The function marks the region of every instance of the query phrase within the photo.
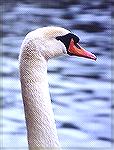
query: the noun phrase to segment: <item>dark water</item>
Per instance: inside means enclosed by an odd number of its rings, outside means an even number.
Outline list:
[[[3,80],[3,87],[0,92],[1,100],[1,108],[3,109],[2,118],[1,134],[2,136],[2,147],[11,149],[20,148],[26,149],[27,146],[26,131],[22,99],[20,89],[20,85],[18,71],[18,58],[20,46],[26,34],[30,31],[43,26],[54,25],[63,27],[69,29],[74,33],[80,37],[80,44],[88,50],[96,54],[98,58],[96,62],[94,61],[82,58],[67,56],[58,57],[49,61],[48,66],[48,70],[50,90],[59,137],[62,147],[96,148],[97,147],[102,148],[111,147],[112,140],[111,133],[111,110],[112,106],[111,101],[111,52],[112,48],[111,31],[111,2],[107,0],[92,0],[94,1],[86,0],[76,0],[58,0],[57,2],[53,0],[45,1],[44,0],[36,2],[35,0],[31,1],[14,1],[4,1],[2,5],[3,15],[3,37],[1,38],[3,43],[3,50],[1,53],[2,61],[0,62],[2,66],[1,72],[1,76]]]

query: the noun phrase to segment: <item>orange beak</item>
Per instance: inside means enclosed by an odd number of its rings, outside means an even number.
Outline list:
[[[95,55],[90,52],[87,51],[83,48],[77,43],[75,46],[74,41],[75,40],[71,39],[70,44],[68,49],[69,53],[76,56],[83,57],[91,59],[96,60],[97,58]]]

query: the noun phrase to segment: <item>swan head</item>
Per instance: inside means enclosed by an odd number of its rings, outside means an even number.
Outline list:
[[[79,40],[79,37],[76,35],[72,33],[68,30],[61,27],[57,27],[51,26],[49,27],[45,27],[37,29],[29,33],[29,35],[30,37],[32,33],[32,38],[33,36],[35,40],[36,39],[37,46],[38,44],[38,49],[40,49],[41,54],[47,59],[57,56],[65,54],[72,55],[76,56],[83,57],[91,59],[96,60],[96,56],[90,52],[89,52],[83,48],[78,44]]]

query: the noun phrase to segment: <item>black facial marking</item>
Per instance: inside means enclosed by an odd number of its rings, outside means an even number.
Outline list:
[[[58,40],[59,40],[64,43],[64,44],[66,48],[68,53],[69,53],[68,50],[70,43],[71,39],[73,38],[75,44],[79,42],[79,37],[78,37],[75,35],[71,33],[69,33],[63,36],[59,36],[55,38]]]

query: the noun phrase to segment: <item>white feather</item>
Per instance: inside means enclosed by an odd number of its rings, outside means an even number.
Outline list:
[[[20,64],[20,77],[22,90],[22,94],[24,106],[26,121],[28,138],[29,148],[32,150],[37,147],[42,148],[59,148],[60,147],[54,118],[49,92],[48,82],[47,77],[47,60],[50,58],[66,53],[66,49],[63,43],[55,39],[57,36],[61,36],[69,33],[70,31],[67,30],[63,28],[57,27],[45,27],[43,28],[37,29],[27,34],[22,44],[19,58]]]

